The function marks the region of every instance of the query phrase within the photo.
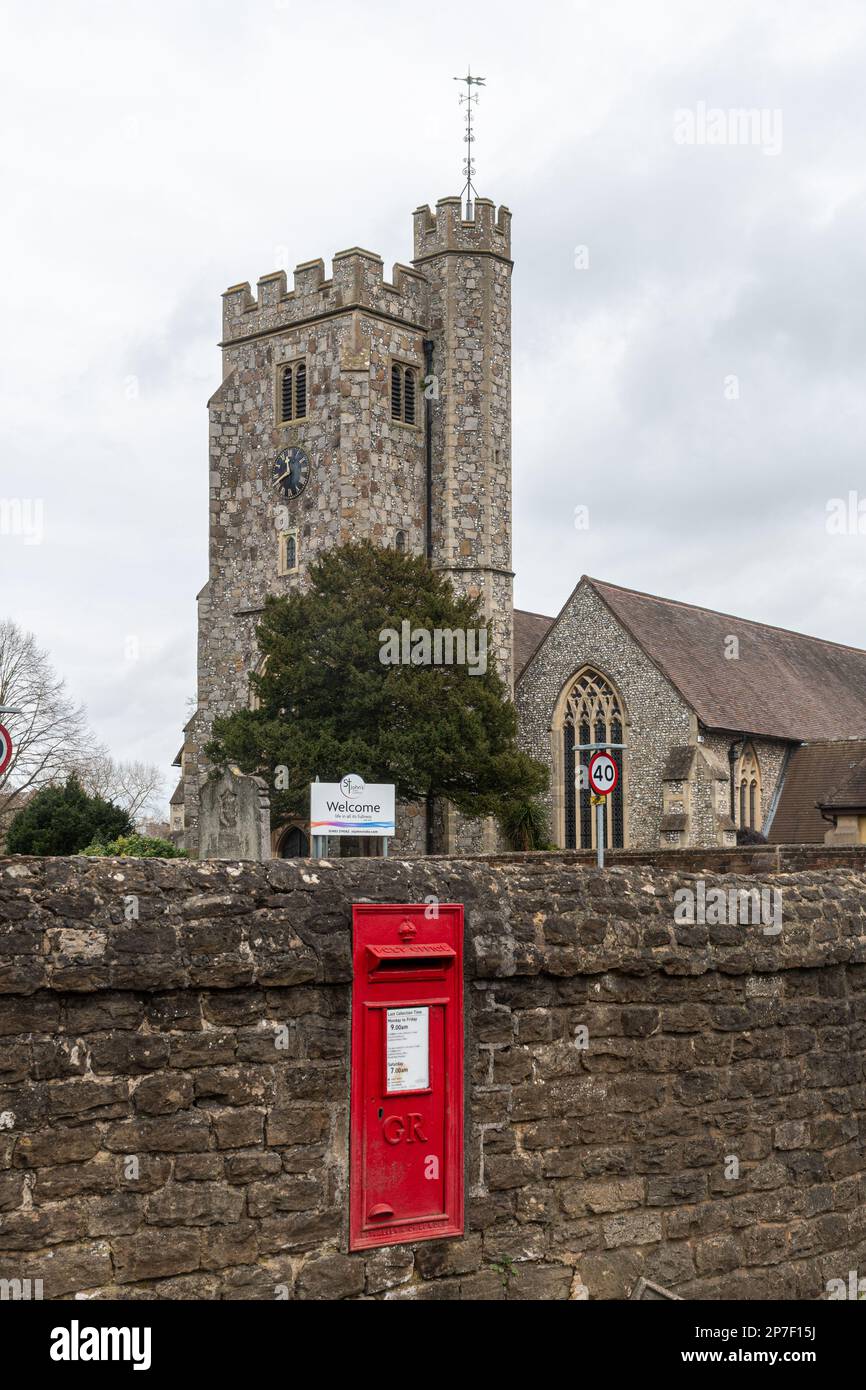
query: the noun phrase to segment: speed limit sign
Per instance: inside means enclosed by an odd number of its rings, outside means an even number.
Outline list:
[[[616,787],[619,775],[617,766],[612,756],[606,752],[598,751],[593,754],[588,767],[588,779],[591,790],[600,796],[605,796],[611,793]]]
[[[11,759],[13,748],[11,736],[5,726],[0,723],[0,776],[4,772]]]

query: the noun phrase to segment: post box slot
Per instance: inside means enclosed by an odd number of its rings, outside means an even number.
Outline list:
[[[384,959],[377,961],[373,968],[376,974],[380,974],[398,971],[411,971],[426,970],[431,968],[442,968],[451,962],[438,957],[425,956],[418,956]]]
[[[386,944],[367,945],[369,975],[371,982],[404,978],[441,978],[457,957],[454,948],[443,942],[394,945]]]
[[[367,945],[367,952],[374,963],[372,968],[379,969],[388,965],[392,968],[411,968],[410,962],[443,965],[449,964],[455,959],[456,951],[446,943],[435,942],[400,945]]]

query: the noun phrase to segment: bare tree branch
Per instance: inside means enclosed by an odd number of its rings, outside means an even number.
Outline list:
[[[14,751],[9,765],[0,777],[0,797],[5,822],[39,788],[62,778],[73,764],[83,758],[93,741],[88,729],[83,706],[74,704],[67,694],[65,684],[55,673],[45,652],[38,647],[32,634],[27,633],[10,619],[0,622],[0,706],[9,706],[21,713],[0,716],[12,735]]]
[[[13,758],[0,780],[0,833],[31,795],[47,784],[65,780],[73,772],[90,795],[99,795],[125,809],[133,820],[164,817],[165,786],[163,774],[157,766],[139,761],[120,762],[112,758],[107,747],[97,741],[87,725],[84,708],[70,701],[63,681],[56,675],[45,652],[37,646],[35,638],[10,620],[0,621],[0,704],[21,712],[14,715],[0,715],[13,737]]]
[[[164,775],[157,766],[136,760],[126,762],[114,760],[104,745],[97,745],[94,750],[79,762],[74,769],[86,792],[91,795],[99,795],[126,810],[134,822],[147,818],[160,818],[164,813],[165,787]]]

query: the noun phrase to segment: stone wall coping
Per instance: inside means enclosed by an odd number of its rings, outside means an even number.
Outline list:
[[[312,983],[343,984],[351,978],[350,934],[352,902],[459,901],[465,903],[467,977],[474,980],[546,976],[563,978],[616,972],[641,975],[769,974],[866,960],[866,875],[857,867],[833,867],[773,873],[720,873],[666,864],[616,865],[601,871],[559,854],[480,858],[229,861],[14,857],[0,859],[0,995],[27,995],[42,990],[69,992],[268,988]],[[706,893],[715,888],[781,894],[782,931],[768,935],[762,925],[688,925],[675,922],[675,892],[701,882]]]

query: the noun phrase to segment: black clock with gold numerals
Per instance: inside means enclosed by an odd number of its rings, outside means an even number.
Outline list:
[[[272,471],[273,484],[282,494],[285,499],[297,498],[307,485],[310,473],[310,460],[304,449],[298,446],[291,446],[280,450],[274,461]]]

